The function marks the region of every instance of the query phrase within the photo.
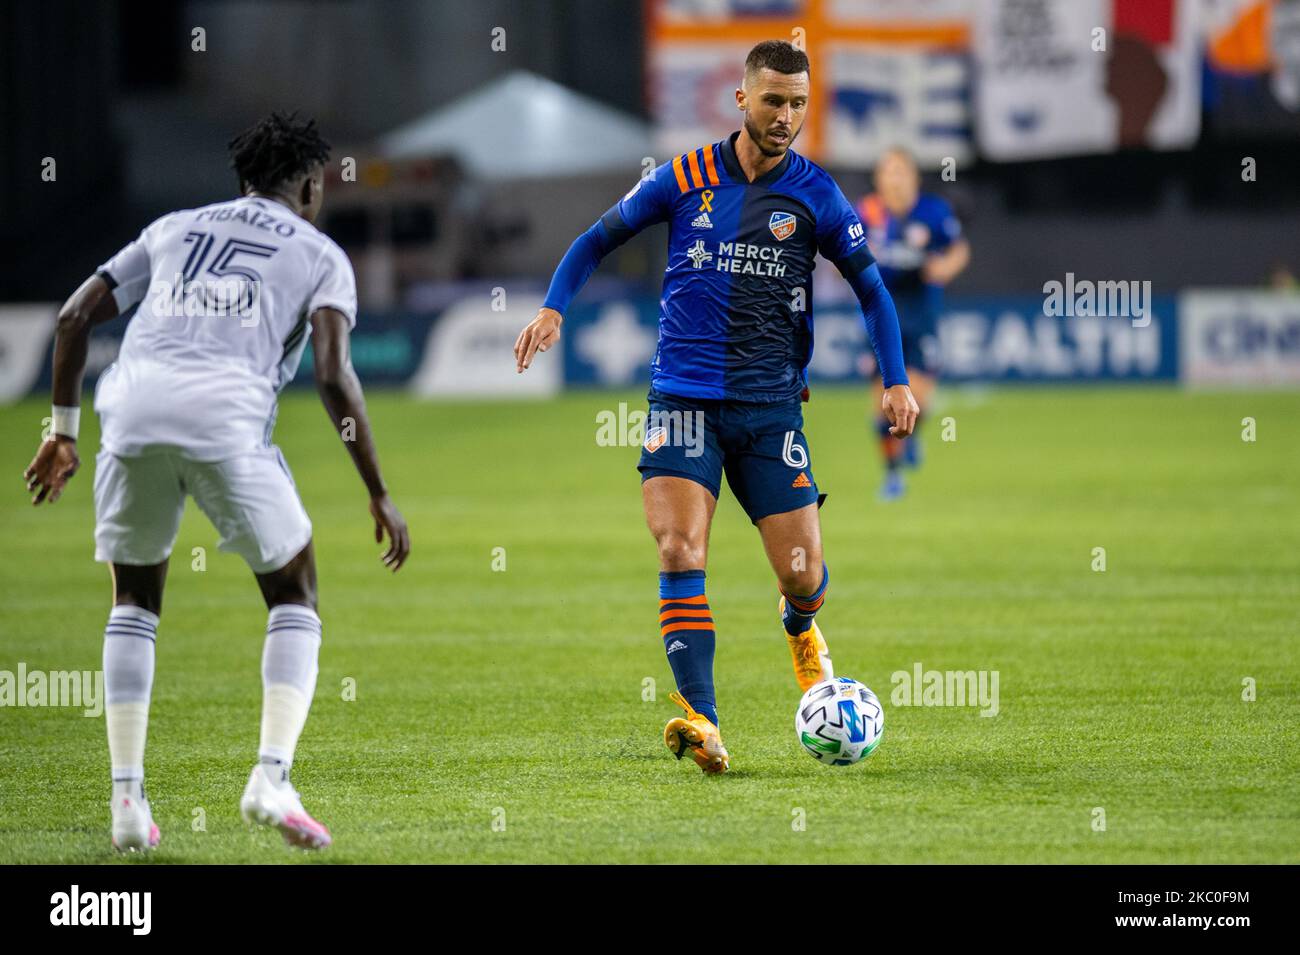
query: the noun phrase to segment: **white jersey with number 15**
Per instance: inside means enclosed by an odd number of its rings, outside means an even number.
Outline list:
[[[120,312],[140,303],[129,323],[116,363],[100,378],[94,405],[102,420],[102,448],[119,455],[145,455],[152,449],[174,449],[195,460],[218,460],[270,444],[278,392],[294,375],[310,334],[309,315],[326,306],[341,312],[354,327],[356,318],[355,278],[349,259],[333,241],[281,203],[265,198],[245,197],[200,208],[174,212],[157,220],[97,271],[110,282]]]

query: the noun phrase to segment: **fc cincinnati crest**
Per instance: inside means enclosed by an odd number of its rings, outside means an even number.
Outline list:
[[[772,212],[769,221],[769,229],[778,241],[783,241],[795,232],[797,221],[795,216],[787,212]]]
[[[656,427],[648,430],[644,443],[644,447],[646,451],[653,454],[656,451],[666,442],[668,434],[666,427]]]

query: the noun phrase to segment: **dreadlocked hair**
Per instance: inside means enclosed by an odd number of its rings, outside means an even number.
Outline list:
[[[314,120],[298,121],[296,112],[288,115],[274,112],[236,136],[228,144],[231,157],[231,168],[237,173],[242,187],[262,191],[274,190],[278,186],[310,171],[317,165],[325,163],[329,158],[330,146],[321,136]]]

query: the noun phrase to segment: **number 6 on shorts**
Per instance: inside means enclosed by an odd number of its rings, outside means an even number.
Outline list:
[[[800,469],[807,467],[808,457],[806,450],[803,446],[795,443],[796,431],[792,430],[786,432],[783,443],[782,456],[784,463],[793,468]]]

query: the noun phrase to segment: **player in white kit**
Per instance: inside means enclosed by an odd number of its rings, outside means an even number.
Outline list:
[[[154,649],[168,561],[187,495],[193,498],[220,534],[220,548],[242,555],[255,575],[269,611],[262,663],[263,703],[259,752],[240,805],[247,822],[276,826],[290,844],[315,849],[330,844],[329,831],[307,813],[289,779],[290,765],[315,690],[320,632],[311,526],[282,455],[271,441],[278,392],[293,376],[310,336],[317,389],[368,490],[377,543],[389,536],[383,563],[396,571],[409,554],[409,533],[383,482],[359,383],[349,360],[349,334],[357,318],[353,269],[341,248],[312,225],[321,208],[327,147],[313,124],[275,113],[231,141],[232,165],[239,177],[241,198],[162,216],[81,285],[60,311],[53,357],[53,427],[24,475],[35,504],[56,501],[79,465],[76,442],[82,381],[90,328],[136,306],[116,362],[99,380],[94,398],[102,433],[94,480],[96,560],[109,562],[115,591],[103,648],[107,729],[112,767],[112,843],[121,850],[146,850],[160,839],[143,790],[143,759],[154,668]]]

